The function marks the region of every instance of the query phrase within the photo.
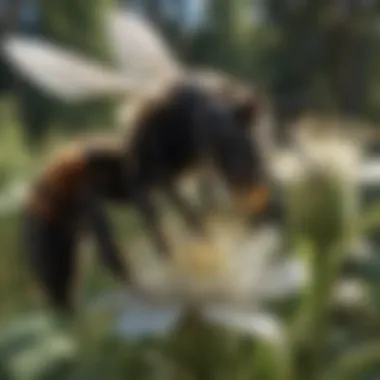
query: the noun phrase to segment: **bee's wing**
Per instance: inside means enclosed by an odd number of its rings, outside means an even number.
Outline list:
[[[10,66],[18,75],[50,96],[69,102],[75,102],[107,97],[122,96],[137,91],[138,83],[137,81],[116,72],[109,68],[73,51],[56,45],[40,39],[17,36],[10,36],[5,39],[2,49],[4,56]]]
[[[131,76],[150,86],[155,82],[164,80],[180,74],[183,70],[182,66],[153,24],[146,19],[129,10],[116,9],[108,13],[106,27],[110,43],[111,51],[119,68],[124,75]]]

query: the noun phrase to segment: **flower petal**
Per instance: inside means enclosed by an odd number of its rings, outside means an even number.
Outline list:
[[[238,331],[238,332],[262,339],[270,341],[273,343],[278,343],[282,342],[285,336],[285,331],[279,320],[273,316],[269,314],[257,311],[241,310],[226,308],[215,307],[213,308],[207,308],[203,313],[204,317],[211,322],[224,327]]]
[[[112,327],[113,331],[118,335],[126,336],[129,339],[139,339],[145,337],[160,336],[170,332],[171,329],[180,318],[182,311],[182,305],[174,303],[162,305],[158,304],[153,304],[147,301],[134,292],[130,291],[118,292],[103,295],[102,298],[96,301],[96,308],[108,308],[114,306],[118,311],[116,320]]]

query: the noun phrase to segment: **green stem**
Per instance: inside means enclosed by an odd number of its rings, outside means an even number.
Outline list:
[[[321,370],[324,364],[329,330],[329,307],[334,286],[338,276],[339,265],[341,260],[337,260],[338,250],[323,245],[315,247],[313,256],[311,292],[308,297],[307,320],[306,330],[307,332],[307,339],[310,362],[309,372],[312,379],[321,379]]]
[[[313,275],[312,294],[310,311],[311,315],[310,336],[312,344],[311,353],[312,374],[318,375],[319,370],[323,364],[324,349],[325,349],[328,332],[328,305],[330,297],[332,285],[331,265],[330,264],[328,255],[321,249],[317,249],[314,256]]]

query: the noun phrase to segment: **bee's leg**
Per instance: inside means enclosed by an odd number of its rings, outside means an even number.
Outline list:
[[[199,181],[199,194],[202,211],[203,215],[208,215],[217,209],[218,203],[218,199],[217,201],[218,195],[216,189],[215,179],[212,172],[205,172],[200,175]]]
[[[142,217],[148,230],[150,236],[155,247],[161,256],[166,257],[170,256],[170,250],[168,241],[164,233],[157,210],[155,205],[150,198],[148,192],[140,191],[141,192],[136,192],[132,199],[134,205]]]
[[[188,265],[198,272],[210,273],[219,268],[220,260],[220,254],[219,249],[213,240],[211,235],[208,234],[207,227],[204,217],[201,213],[197,212],[193,206],[175,187],[171,186],[166,188],[166,194],[184,220],[185,224],[189,230],[191,236],[189,240],[185,242],[185,251],[190,253]]]
[[[216,248],[208,236],[203,216],[195,211],[191,204],[172,186],[166,188],[166,194],[182,216],[187,226],[194,235],[195,239],[192,239],[190,244],[193,254],[200,259],[201,257],[213,260],[217,254],[217,250]]]
[[[191,205],[179,192],[173,185],[168,185],[165,189],[165,193],[168,198],[183,218],[187,226],[197,237],[206,238],[206,232],[203,221],[202,215],[194,210],[194,206]]]
[[[129,283],[130,279],[130,271],[127,263],[123,260],[121,252],[116,241],[110,221],[110,219],[107,215],[102,203],[95,195],[88,192],[84,202],[84,213],[85,217],[84,222],[96,241],[100,257],[104,264],[116,279],[120,280],[125,283]]]

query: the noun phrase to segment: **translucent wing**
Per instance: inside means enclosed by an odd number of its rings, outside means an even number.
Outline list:
[[[70,102],[83,101],[103,97],[125,95],[136,90],[136,81],[114,72],[110,69],[68,49],[62,48],[43,40],[25,37],[11,36],[4,41],[3,50],[6,59],[14,70],[27,81],[36,86],[49,95]]]
[[[142,82],[151,85],[151,82],[159,81],[178,74],[182,71],[182,67],[156,28],[147,20],[133,12],[126,10],[117,9],[110,12],[107,17],[106,30],[108,32],[111,50],[120,69],[125,75],[137,78]]]

